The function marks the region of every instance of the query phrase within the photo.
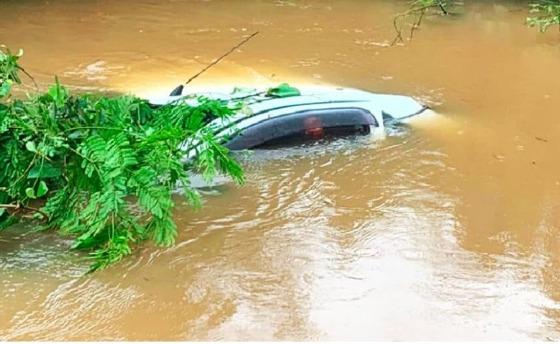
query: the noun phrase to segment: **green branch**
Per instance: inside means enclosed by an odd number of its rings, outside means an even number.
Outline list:
[[[145,100],[131,96],[110,97],[90,94],[73,94],[56,80],[46,93],[33,95],[23,99],[12,99],[11,88],[22,83],[17,72],[25,72],[19,65],[20,54],[14,55],[5,47],[0,47],[0,167],[0,230],[22,217],[22,210],[42,214],[45,229],[54,229],[75,239],[74,248],[88,251],[92,260],[91,270],[107,267],[133,252],[133,247],[150,238],[157,244],[165,246],[173,244],[177,235],[177,229],[173,219],[174,202],[172,196],[178,184],[183,184],[188,204],[198,204],[198,193],[189,186],[188,172],[211,171],[211,177],[219,171],[239,182],[243,181],[242,170],[225,147],[216,142],[212,135],[200,135],[212,119],[232,116],[237,110],[225,102],[198,97],[199,106],[191,106],[179,101],[169,106],[153,107]],[[195,137],[200,140],[199,153],[204,157],[190,167],[183,165],[179,145]],[[30,204],[45,204],[41,209]]]

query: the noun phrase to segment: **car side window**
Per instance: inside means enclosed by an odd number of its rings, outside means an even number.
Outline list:
[[[254,148],[303,143],[307,141],[351,135],[364,135],[370,133],[370,126],[379,126],[372,114],[365,110],[357,108],[347,108],[345,109],[332,109],[310,110],[298,112],[264,120],[258,123],[243,129],[225,145],[232,150],[250,149]]]

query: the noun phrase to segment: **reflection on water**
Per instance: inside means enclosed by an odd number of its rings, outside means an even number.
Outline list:
[[[260,151],[240,157],[247,170],[247,185],[240,188],[225,180],[204,189],[205,205],[199,212],[179,205],[175,215],[181,231],[177,246],[166,249],[143,245],[128,261],[93,275],[82,275],[86,265],[78,255],[66,252],[67,240],[37,232],[14,239],[10,233],[0,233],[0,339],[535,339],[560,338],[559,167],[558,161],[560,130],[555,111],[560,105],[558,77],[560,42],[556,33],[541,35],[522,25],[525,14],[517,4],[494,5],[483,2],[467,5],[465,15],[452,19],[427,19],[411,45],[390,48],[385,45],[393,38],[391,15],[403,9],[403,2],[263,1],[249,3],[216,1],[108,1],[83,2],[55,1],[0,2],[0,11],[11,14],[9,23],[0,24],[0,41],[26,50],[25,65],[43,88],[54,73],[78,89],[164,94],[249,33],[259,29],[261,35],[192,84],[195,89],[211,83],[260,85],[280,82],[331,83],[371,90],[415,95],[430,104],[442,115],[389,131],[385,139],[342,139],[327,145]]]

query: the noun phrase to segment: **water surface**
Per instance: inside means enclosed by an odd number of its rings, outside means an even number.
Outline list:
[[[56,76],[79,91],[101,90],[149,95],[166,93],[253,31],[261,31],[256,38],[191,84],[194,89],[212,85],[269,85],[281,82],[337,85],[416,96],[432,105],[442,117],[389,133],[385,140],[341,140],[332,145],[259,152],[243,160],[248,183],[243,188],[227,182],[205,191],[204,208],[196,212],[180,204],[175,212],[180,231],[177,245],[167,250],[146,245],[125,262],[92,275],[82,276],[87,264],[77,255],[65,252],[69,241],[50,234],[0,235],[0,338],[66,340],[365,339],[405,340],[440,339],[560,339],[560,184],[559,141],[560,37],[554,30],[544,35],[524,26],[525,7],[517,2],[468,2],[463,15],[451,18],[427,18],[411,43],[395,47],[387,46],[394,36],[391,16],[405,8],[405,2],[381,1],[117,1],[5,1],[0,2],[0,12],[10,14],[0,25],[0,42],[26,51],[22,62],[43,89]]]

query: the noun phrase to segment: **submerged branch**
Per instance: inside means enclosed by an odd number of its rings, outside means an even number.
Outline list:
[[[446,9],[445,4],[440,1],[432,2],[421,6],[417,6],[417,2],[414,2],[408,10],[402,13],[397,14],[393,19],[393,25],[396,32],[396,37],[392,40],[391,47],[398,43],[404,43],[404,39],[402,35],[403,28],[401,27],[404,25],[403,21],[410,17],[416,17],[416,18],[411,27],[409,37],[409,41],[412,40],[415,31],[419,28],[421,24],[423,19],[428,11],[435,8],[439,9],[443,15],[448,15],[449,11]],[[399,21],[401,21],[400,26]]]
[[[21,210],[25,210],[34,212],[39,214],[42,215],[43,219],[47,221],[49,220],[49,216],[44,212],[41,210],[37,208],[21,204],[19,202],[15,204],[0,204],[0,208],[7,209],[11,209],[16,213],[20,211]]]
[[[36,90],[39,90],[38,84],[36,82],[33,76],[26,71],[23,67],[19,66],[17,68],[22,72],[32,81],[34,85]]]

